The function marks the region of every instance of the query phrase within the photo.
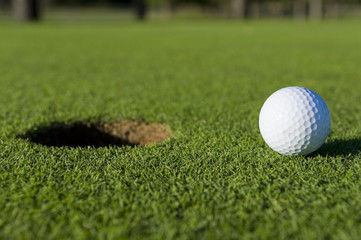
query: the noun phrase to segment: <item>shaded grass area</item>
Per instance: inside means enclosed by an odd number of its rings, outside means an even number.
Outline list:
[[[35,25],[2,24],[0,28],[0,125],[2,129],[0,143],[0,238],[62,239],[67,238],[106,238],[117,239],[138,238],[225,239],[244,238],[357,239],[361,232],[360,126],[361,106],[360,64],[361,33],[358,29],[360,21],[346,21],[317,23],[273,22],[217,22],[213,21],[100,24],[72,24],[46,23]],[[320,94],[329,106],[332,117],[332,132],[326,143],[318,152],[306,157],[289,157],[278,155],[265,145],[258,131],[258,113],[265,99],[277,89],[293,85],[308,87]],[[133,119],[167,124],[175,134],[169,141],[148,147],[129,147],[75,148],[42,146],[17,137],[38,126],[46,126],[54,122],[70,122],[85,119],[112,121]]]
[[[339,139],[331,140],[324,144],[324,145],[320,150],[313,154],[318,154],[322,156],[330,156],[335,157],[339,156],[344,157],[350,156],[357,155],[361,152],[361,137],[359,138],[349,139],[345,140],[343,139]]]

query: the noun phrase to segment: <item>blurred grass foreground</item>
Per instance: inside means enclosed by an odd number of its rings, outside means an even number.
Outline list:
[[[28,21],[44,19],[53,20],[118,20],[136,18],[140,20],[158,18],[164,19],[179,18],[199,18],[203,17],[212,18],[231,18],[235,19],[254,18],[274,18],[317,19],[329,18],[333,19],[349,17],[361,17],[361,0],[250,0],[0,0],[0,19],[15,19],[19,21]]]

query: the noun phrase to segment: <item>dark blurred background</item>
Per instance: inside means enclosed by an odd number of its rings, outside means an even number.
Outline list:
[[[167,19],[181,17],[188,17],[231,18],[238,19],[261,18],[280,18],[309,19],[335,19],[349,17],[361,17],[361,0],[0,0],[0,19],[14,19],[20,21],[38,21],[44,19],[106,19],[135,18],[141,20],[159,18]]]

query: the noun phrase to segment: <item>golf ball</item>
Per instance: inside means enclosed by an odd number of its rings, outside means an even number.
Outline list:
[[[261,134],[263,138],[269,147],[281,154],[288,155],[307,155],[317,150],[324,143],[330,132],[331,124],[331,118],[329,110],[325,102],[318,94],[311,90],[306,88],[293,86],[281,89],[272,94],[266,101],[262,107],[259,117],[259,126]]]

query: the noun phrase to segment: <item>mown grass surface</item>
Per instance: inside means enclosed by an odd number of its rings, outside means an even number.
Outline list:
[[[0,238],[25,239],[103,238],[200,239],[270,238],[283,239],[357,239],[361,234],[361,135],[360,131],[361,107],[361,34],[359,21],[348,21],[313,23],[281,22],[230,22],[201,21],[197,22],[173,22],[78,24],[47,23],[28,25],[0,24],[0,124],[1,128],[0,163]],[[288,157],[277,154],[264,144],[258,129],[258,114],[263,103],[270,94],[280,88],[294,85],[308,87],[321,95],[329,106],[333,121],[331,134],[326,143],[318,152],[306,157]],[[172,129],[174,136],[171,140],[151,147],[69,148],[51,148],[35,144],[18,137],[31,129],[53,123],[90,120],[113,121],[131,119],[165,123]]]

